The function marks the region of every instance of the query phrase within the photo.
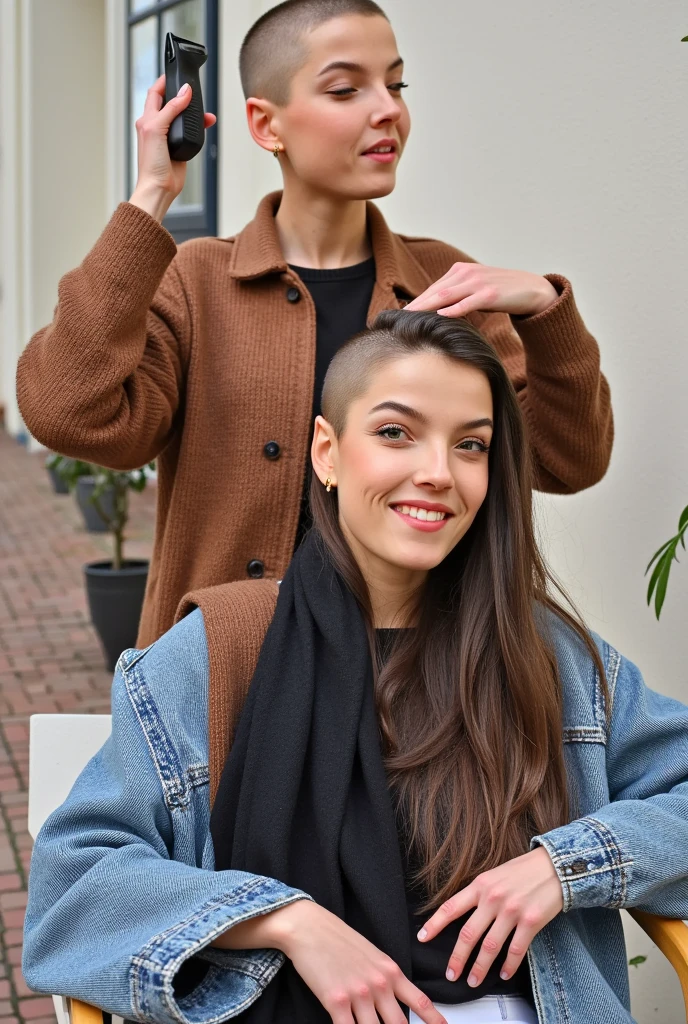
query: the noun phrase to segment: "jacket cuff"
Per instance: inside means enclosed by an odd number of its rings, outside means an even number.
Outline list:
[[[513,324],[523,343],[527,362],[541,374],[549,373],[559,375],[563,367],[571,365],[578,373],[581,361],[588,362],[593,356],[595,365],[594,378],[598,375],[599,350],[595,341],[589,333],[577,308],[570,282],[564,276],[546,273],[545,278],[553,285],[558,293],[558,298],[545,310],[532,316],[522,317],[512,317]]]
[[[272,879],[256,875],[239,887],[234,887],[209,901],[180,923],[153,937],[133,958],[130,972],[132,1009],[135,1017],[151,1024],[217,1024],[242,1012],[256,1000],[286,960],[281,952],[271,949],[233,951],[207,950],[202,956],[210,965],[205,977],[191,993],[177,999],[174,992],[174,978],[183,963],[200,952],[228,928],[302,899],[311,899],[308,895]]]
[[[625,905],[633,864],[632,859],[621,847],[615,835],[605,823],[592,817],[586,817],[531,839],[531,848],[542,845],[549,854],[562,886],[564,906],[564,912],[591,907],[619,908]]]

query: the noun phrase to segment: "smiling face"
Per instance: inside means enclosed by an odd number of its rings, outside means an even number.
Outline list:
[[[348,15],[331,19],[307,33],[304,40],[307,58],[291,79],[288,102],[282,107],[265,100],[248,100],[249,123],[254,138],[263,148],[272,149],[276,139],[284,150],[280,160],[287,184],[290,177],[321,193],[349,199],[367,199],[388,195],[395,186],[396,169],[410,129],[409,113],[403,98],[403,66],[392,29],[386,19],[376,16]]]
[[[388,361],[372,374],[366,392],[352,401],[348,409],[345,427],[338,440],[331,425],[318,416],[312,450],[314,470],[323,483],[329,475],[337,489],[340,526],[366,580],[413,586],[420,584],[429,570],[438,565],[466,534],[485,498],[488,486],[488,451],[492,436],[493,406],[491,387],[484,372],[434,351],[422,351]]]

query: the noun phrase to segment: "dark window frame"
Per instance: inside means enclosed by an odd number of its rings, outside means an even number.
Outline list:
[[[194,159],[203,161],[204,202],[202,210],[197,212],[170,211],[162,223],[178,243],[197,237],[217,234],[217,155],[217,126],[207,129],[205,142],[202,152]],[[149,0],[146,7],[132,14],[128,3],[127,21],[125,101],[126,145],[126,180],[128,184],[128,196],[132,193],[136,183],[131,180],[132,143],[131,138],[131,27],[157,14],[157,54],[159,73],[163,73],[162,60],[161,15],[166,11],[183,4],[186,0]],[[219,45],[218,22],[218,0],[202,0],[205,8],[206,39],[198,41],[207,45],[208,57],[205,68],[204,109],[217,114],[218,108],[218,53]]]

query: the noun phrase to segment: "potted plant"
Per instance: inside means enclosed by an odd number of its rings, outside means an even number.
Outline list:
[[[685,507],[679,518],[677,533],[663,544],[653,556],[646,570],[646,574],[654,567],[648,586],[647,603],[650,604],[654,594],[655,613],[658,620],[665,598],[671,568],[674,561],[678,561],[677,553],[679,544],[686,550],[686,535],[688,531],[688,506]]]
[[[54,493],[61,494],[68,494],[70,489],[69,481],[70,477],[76,478],[81,475],[89,473],[91,469],[89,464],[54,453],[50,453],[47,457],[45,463],[51,482]]]
[[[125,560],[123,552],[125,530],[129,515],[129,491],[142,492],[147,482],[147,471],[154,468],[152,463],[147,467],[125,473],[95,466],[95,480],[91,501],[97,513],[105,523],[113,541],[113,554],[111,559],[87,564],[84,568],[87,596],[91,619],[105,651],[107,667],[112,672],[122,651],[135,645],[148,572],[148,560]],[[102,501],[103,495],[112,495],[111,508]]]
[[[85,462],[58,457],[60,461],[57,467],[57,472],[73,492],[83,517],[86,528],[89,532],[108,532],[110,528],[108,524],[115,516],[115,495],[113,486],[109,483],[104,487],[98,487],[98,504],[94,501],[93,496],[96,490],[96,481],[101,470],[98,466]]]

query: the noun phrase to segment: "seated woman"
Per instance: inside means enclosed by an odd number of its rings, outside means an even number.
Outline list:
[[[428,313],[393,311],[341,349],[329,367],[312,445],[314,526],[285,575],[211,810],[209,784],[208,693],[227,636],[244,661],[257,625],[233,587],[265,595],[265,581],[228,584],[209,616],[203,602],[148,650],[123,654],[113,685],[113,734],[42,829],[33,852],[22,971],[32,989],[76,996],[125,1017],[163,1024],[207,1024],[235,1017],[250,1024],[401,1024],[407,1018],[432,1024],[505,1020],[554,1024],[630,1024],[628,980],[619,908],[637,906],[666,916],[688,917],[688,708],[646,689],[637,669],[555,603],[533,535],[528,454],[517,398],[494,351],[469,324]]]

